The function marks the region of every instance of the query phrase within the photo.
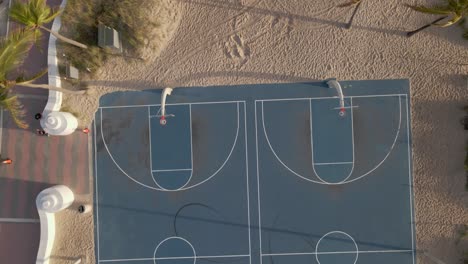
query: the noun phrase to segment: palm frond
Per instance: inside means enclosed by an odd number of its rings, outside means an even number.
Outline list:
[[[439,23],[433,24],[440,27],[447,27],[452,25],[456,23],[462,19],[462,15],[460,14],[455,14],[450,20],[444,23]]]
[[[34,40],[34,35],[32,31],[23,30],[19,30],[10,33],[8,37],[0,40],[0,81],[5,80],[7,74],[22,64],[28,55],[29,50]]]
[[[56,10],[58,11],[53,10],[52,12],[51,10],[52,14],[48,15],[44,20],[43,19],[44,23],[49,23],[53,21],[56,17],[62,14],[63,10]]]
[[[42,77],[43,76],[48,73],[48,68],[46,68],[36,74],[30,77],[27,77],[23,75],[18,76],[16,79],[16,84],[20,85],[23,84],[31,83],[36,80]]]
[[[21,2],[15,1],[14,1],[11,6],[9,12],[9,17],[14,21],[24,25],[28,27],[35,27],[36,25],[35,20],[31,18],[35,17],[34,16],[30,11],[27,4]]]
[[[46,24],[50,22],[62,12],[60,10],[56,11],[51,9],[46,3],[46,0],[30,0],[27,2],[21,2],[15,1],[12,5],[10,9],[10,17],[15,21],[24,25],[28,27],[37,27]]]
[[[24,120],[26,113],[24,109],[22,104],[19,101],[16,96],[9,96],[8,90],[4,89],[0,92],[0,106],[3,110],[4,109],[11,113],[10,114],[13,120],[17,126],[23,129],[25,129],[29,127],[27,123]]]

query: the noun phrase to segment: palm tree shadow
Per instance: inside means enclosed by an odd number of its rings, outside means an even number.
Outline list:
[[[25,117],[24,115],[23,120],[28,126],[28,128],[22,129],[17,126],[13,120],[9,111],[3,109],[2,118],[3,116],[2,124],[0,124],[4,130],[19,130],[25,132],[35,133],[37,128],[41,130],[40,121],[35,119],[35,113],[42,113],[47,102],[47,97],[38,96],[36,97],[32,97],[21,97],[17,98],[22,105],[25,112]]]
[[[199,5],[207,7],[228,9],[230,10],[239,11],[243,10],[250,13],[268,16],[282,17],[286,18],[290,18],[310,23],[317,23],[339,27],[344,28],[346,25],[346,23],[335,21],[317,18],[297,14],[293,14],[286,12],[269,10],[269,9],[253,6],[245,6],[238,4],[221,1],[213,0],[179,0],[179,2],[184,2],[188,4]]]
[[[215,8],[221,8],[240,11],[244,10],[247,12],[261,15],[270,16],[289,18],[293,19],[307,23],[316,23],[325,25],[334,26],[340,28],[347,28],[348,23],[341,22],[337,21],[318,18],[303,15],[288,13],[290,12],[275,11],[264,8],[253,6],[248,7],[243,5],[216,0],[179,0],[179,2],[184,2],[188,4],[200,5]],[[406,32],[405,31],[382,28],[378,28],[370,26],[365,26],[353,25],[353,28],[376,32],[379,33],[389,34],[399,36],[405,36]]]
[[[90,86],[102,86],[122,88],[126,88],[130,90],[142,90],[161,89],[165,87],[182,87],[196,80],[205,80],[211,78],[225,77],[232,78],[232,83],[229,81],[223,85],[231,85],[238,84],[238,78],[242,78],[254,80],[255,81],[247,81],[244,83],[258,83],[259,80],[267,80],[277,82],[316,82],[317,79],[306,77],[278,74],[259,72],[242,72],[220,71],[215,72],[202,72],[183,76],[172,81],[167,81],[155,82],[140,80],[111,81],[103,80],[93,80],[86,82]]]

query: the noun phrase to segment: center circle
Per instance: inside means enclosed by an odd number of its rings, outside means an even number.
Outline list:
[[[333,231],[326,234],[320,238],[316,245],[315,253],[316,259],[318,264],[329,264],[333,263],[350,264],[354,264],[358,261],[359,250],[357,244],[353,238],[348,234],[344,232],[340,231]]]
[[[153,257],[154,264],[157,264],[157,260],[158,261],[166,263],[189,264],[196,264],[196,253],[194,248],[190,242],[182,237],[175,237],[169,237],[161,241],[156,247],[154,252]]]

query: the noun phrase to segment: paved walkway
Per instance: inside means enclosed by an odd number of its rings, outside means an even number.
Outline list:
[[[40,127],[39,121],[34,119],[35,113],[42,112],[47,101],[48,90],[19,87],[15,87],[13,91],[20,95],[20,101],[24,104],[30,129],[22,130],[15,126],[8,112],[0,113],[1,130],[0,151],[2,158],[10,158],[14,161],[12,165],[0,165],[0,258],[2,263],[29,264],[35,262],[39,241],[40,228],[35,203],[35,199],[38,193],[49,186],[59,184],[64,184],[68,186],[77,194],[89,193],[91,189],[89,185],[90,179],[88,163],[88,135],[79,132],[63,137],[50,137],[36,135],[35,130]],[[41,43],[41,51],[34,46],[23,68],[27,72],[36,72],[47,67],[47,54],[48,34],[44,34]],[[6,34],[5,12],[0,12],[0,33]],[[58,6],[61,2],[57,0],[49,0],[49,5]],[[37,83],[47,83],[47,76],[43,76]],[[8,5],[8,0],[0,5],[0,10]],[[10,28],[16,27],[12,22]]]

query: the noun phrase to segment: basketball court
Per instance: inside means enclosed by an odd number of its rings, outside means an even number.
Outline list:
[[[342,115],[336,90],[329,88],[326,82],[175,88],[166,101],[167,124],[161,125],[161,89],[139,92],[118,92],[102,96],[94,125],[95,167],[95,242],[97,263],[186,264],[222,263],[237,264],[332,264],[415,263],[415,248],[411,158],[410,107],[409,83],[407,80],[355,81],[340,82],[343,88],[345,111]]]

